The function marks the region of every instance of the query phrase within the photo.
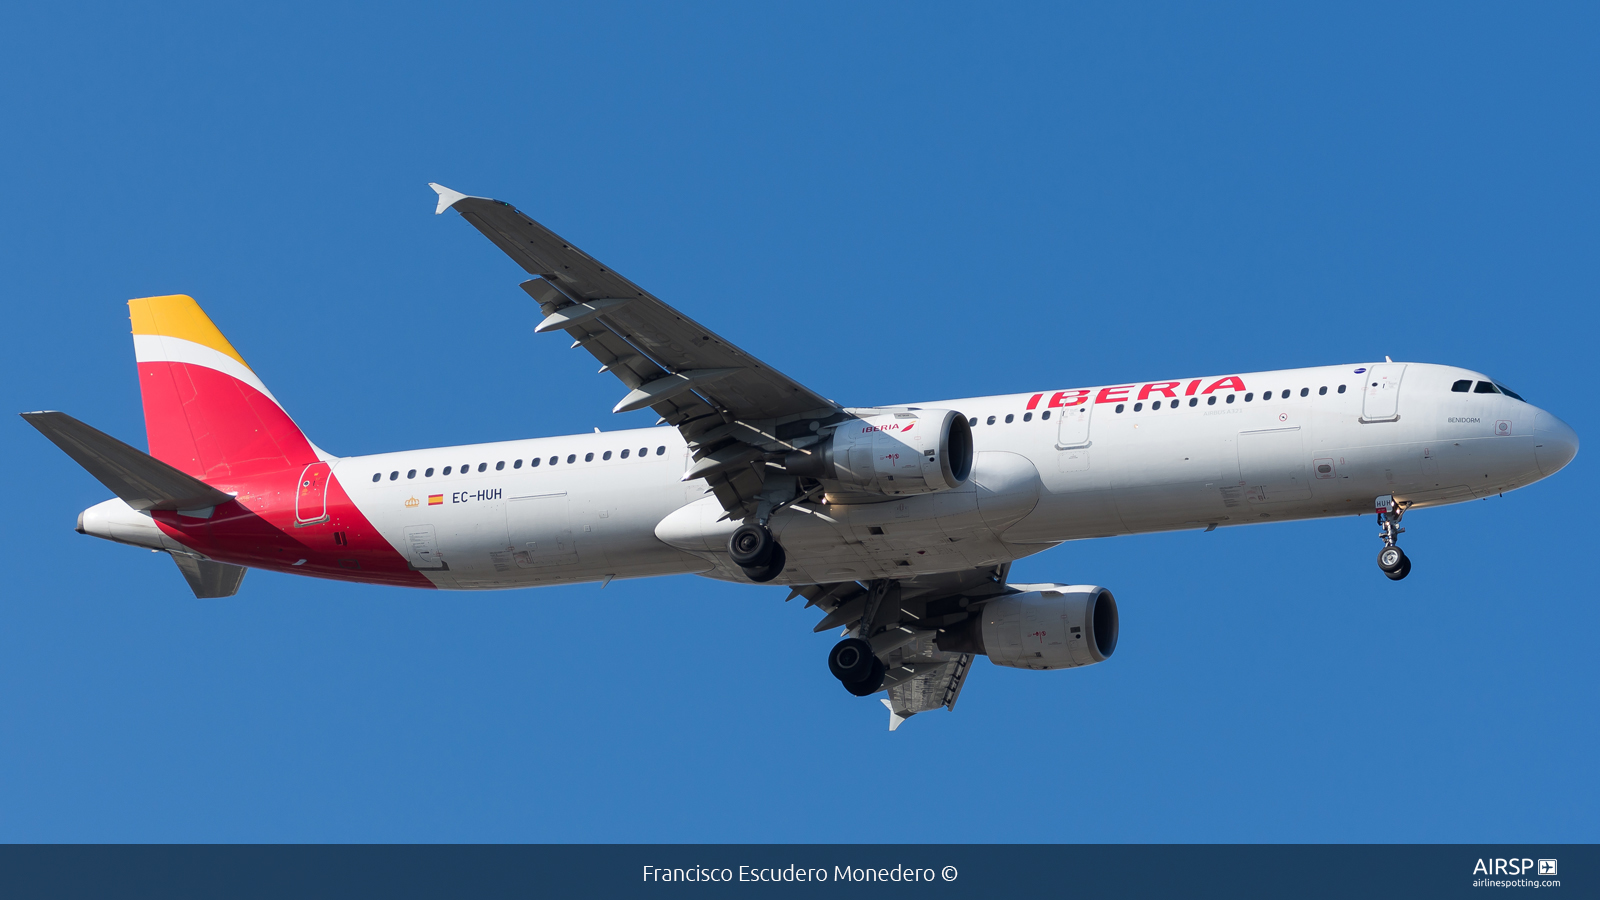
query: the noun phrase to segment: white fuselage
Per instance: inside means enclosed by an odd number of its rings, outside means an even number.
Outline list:
[[[1374,498],[1387,494],[1415,506],[1441,505],[1501,493],[1553,474],[1577,449],[1571,430],[1552,415],[1504,394],[1451,391],[1458,380],[1488,381],[1478,373],[1440,365],[1379,363],[1243,374],[1234,386],[1203,393],[1211,378],[929,402],[899,408],[958,410],[975,422],[973,475],[957,490],[895,497],[834,496],[782,510],[770,522],[789,560],[777,583],[819,583],[928,574],[997,565],[1079,538],[1373,513]],[[492,589],[681,573],[745,580],[724,549],[733,527],[703,481],[679,481],[690,460],[686,443],[674,428],[660,427],[343,458],[333,474],[374,527],[439,589]]]

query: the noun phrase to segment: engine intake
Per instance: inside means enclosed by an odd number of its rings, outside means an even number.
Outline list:
[[[992,599],[973,616],[940,634],[936,643],[941,651],[985,654],[997,665],[1040,670],[1060,669],[1094,664],[1109,658],[1116,648],[1119,628],[1118,610],[1113,595],[1103,587],[1084,585],[1047,585]]]
[[[789,453],[784,460],[784,470],[799,476],[838,482],[853,489],[889,495],[928,493],[953,489],[965,483],[971,472],[973,460],[973,442],[967,418],[954,410],[921,410],[889,412],[849,419],[837,426],[828,438],[806,451]]]

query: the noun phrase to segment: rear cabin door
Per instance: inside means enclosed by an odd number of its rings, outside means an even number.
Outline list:
[[[1405,364],[1384,363],[1372,366],[1365,374],[1362,422],[1390,422],[1398,419],[1398,398]]]
[[[331,470],[326,462],[318,462],[307,466],[302,472],[297,488],[295,509],[297,526],[317,524],[328,520],[326,509],[326,490]]]
[[[1086,403],[1060,410],[1060,420],[1057,440],[1059,471],[1086,471],[1089,465],[1090,427],[1093,403]]]

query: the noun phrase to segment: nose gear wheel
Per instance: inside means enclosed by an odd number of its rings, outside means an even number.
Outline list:
[[[1378,566],[1390,580],[1398,581],[1404,579],[1411,571],[1411,562],[1397,542],[1400,534],[1406,530],[1399,525],[1409,502],[1395,500],[1393,496],[1381,496],[1374,501],[1380,524],[1380,536],[1384,545],[1377,557]]]

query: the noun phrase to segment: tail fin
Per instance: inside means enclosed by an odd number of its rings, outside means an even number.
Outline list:
[[[228,482],[264,473],[302,467],[322,457],[252,370],[191,297],[174,295],[129,300],[150,455],[207,482]]]

